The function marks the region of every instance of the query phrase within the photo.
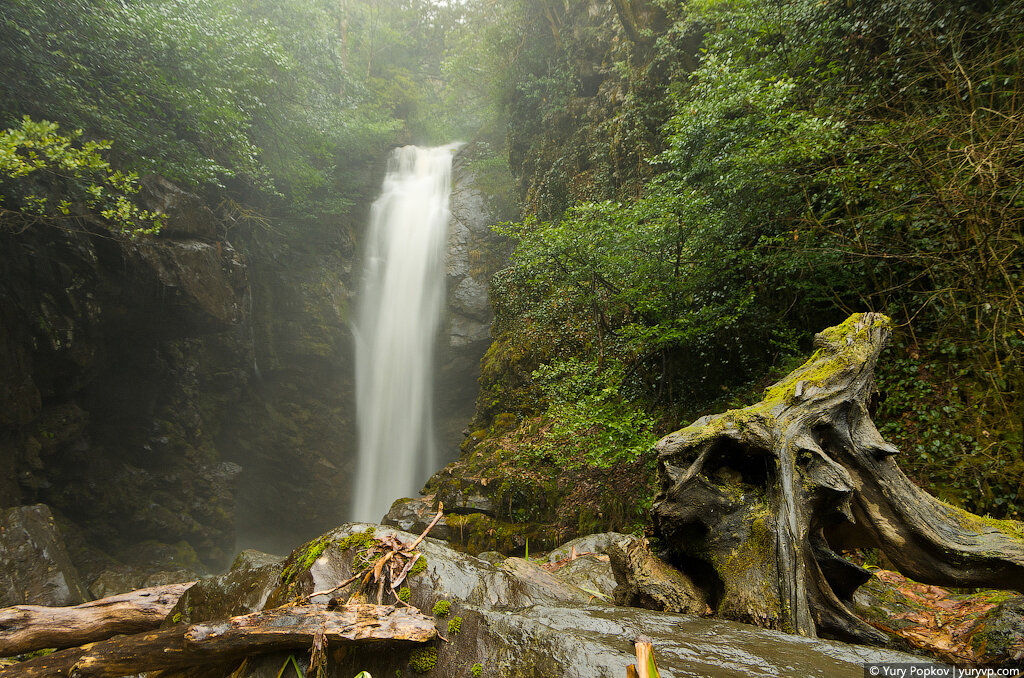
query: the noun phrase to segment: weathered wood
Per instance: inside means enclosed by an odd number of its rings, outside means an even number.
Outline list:
[[[716,574],[717,611],[721,616],[807,635],[824,634],[857,641],[884,642],[886,637],[857,618],[843,603],[871,575],[840,557],[836,551],[857,547],[878,548],[905,574],[921,582],[955,586],[989,586],[1024,591],[1024,544],[1021,523],[986,520],[942,503],[915,486],[895,464],[896,449],[881,437],[870,416],[876,360],[890,336],[890,322],[884,315],[856,314],[840,325],[815,336],[816,352],[804,365],[765,391],[764,399],[755,405],[702,419],[658,442],[660,490],[653,507],[655,530],[685,570],[699,563]]]
[[[159,627],[181,596],[195,582],[188,582],[136,590],[71,607],[50,607],[30,605],[21,605],[0,609],[0,657],[22,654],[45,648],[66,648],[106,639],[119,634],[135,634]]]
[[[327,610],[324,603],[281,607],[233,618],[222,623],[185,625],[129,636],[122,636],[30,660],[0,671],[0,678],[33,678],[45,676],[58,676],[106,678],[167,669],[178,669],[203,664],[236,661],[248,656],[272,651],[310,648],[316,635],[322,631],[329,646],[340,644],[394,642],[425,642],[437,637],[433,619],[410,609],[371,605],[356,605]]]

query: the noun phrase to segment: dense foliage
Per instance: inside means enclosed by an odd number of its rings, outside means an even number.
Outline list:
[[[785,1],[584,3],[519,0],[512,14],[530,33],[510,33],[509,42],[521,40],[503,74],[510,158],[524,200],[524,220],[504,230],[518,241],[512,266],[494,279],[499,338],[485,364],[483,418],[511,409],[527,420],[539,414],[565,422],[564,406],[550,396],[552,371],[607,375],[576,401],[612,393],[621,401],[621,422],[662,417],[662,430],[703,411],[757,396],[728,394],[757,381],[806,348],[813,333],[857,310],[882,310],[895,318],[903,330],[881,373],[883,431],[905,451],[904,466],[939,496],[981,512],[1016,516],[1024,467],[1021,452],[1021,401],[1024,318],[1021,295],[1024,122],[1020,107],[1024,3],[858,2]],[[574,428],[582,445],[608,434],[607,408]]]
[[[82,129],[86,140],[110,139],[110,160],[115,167],[143,174],[156,173],[190,189],[204,191],[213,204],[226,200],[271,214],[320,220],[341,214],[371,198],[376,181],[365,169],[378,161],[390,144],[447,137],[451,132],[438,123],[443,86],[438,82],[446,32],[452,28],[458,14],[425,1],[313,0],[200,2],[196,0],[121,1],[117,0],[13,0],[0,7],[0,127],[17,125],[22,116],[55,121],[65,129]]]
[[[72,222],[90,212],[105,219],[117,232],[131,236],[156,233],[162,224],[162,216],[136,207],[130,197],[138,191],[137,176],[113,170],[101,152],[110,148],[109,142],[94,142],[76,143],[81,131],[66,135],[60,134],[56,123],[33,121],[26,116],[19,127],[0,132],[0,226],[15,229],[27,228],[38,222]]]
[[[0,129],[2,225],[64,224],[81,213],[105,216],[126,233],[152,228],[153,218],[132,205],[133,174],[157,173],[202,193],[227,214],[278,218],[298,229],[345,218],[371,198],[378,178],[369,170],[391,144],[476,138],[483,155],[471,161],[483,188],[504,200],[505,158],[516,185],[523,218],[502,228],[516,244],[512,264],[493,278],[496,341],[485,358],[477,430],[502,436],[523,462],[602,470],[635,462],[656,436],[703,412],[756,399],[757,388],[808,347],[812,334],[857,310],[883,310],[903,328],[880,374],[884,433],[904,450],[903,466],[941,497],[981,512],[1017,516],[1024,465],[1021,448],[1024,318],[1021,282],[1024,206],[1024,2],[749,0],[291,0],[269,3],[252,0],[11,0],[0,6]]]

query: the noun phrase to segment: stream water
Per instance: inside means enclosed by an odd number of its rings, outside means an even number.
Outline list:
[[[381,194],[372,206],[364,259],[363,289],[355,323],[356,349],[357,417],[359,443],[358,466],[350,520],[378,522],[396,498],[414,495],[438,463],[433,428],[433,353],[444,302],[444,261],[449,212],[452,158],[457,144],[433,148],[408,146],[392,151]]]

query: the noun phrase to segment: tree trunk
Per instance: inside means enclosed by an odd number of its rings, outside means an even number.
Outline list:
[[[623,28],[629,41],[633,44],[639,46],[645,45],[647,42],[641,35],[638,21],[630,0],[611,0]]]
[[[152,632],[114,638],[83,647],[60,651],[0,670],[0,678],[28,678],[61,676],[84,677],[117,677],[144,672],[237,661],[249,655],[281,650],[300,649],[309,650],[315,637],[322,634],[328,645],[390,641],[425,642],[437,636],[433,619],[408,608],[371,605],[356,605],[328,610],[322,603],[298,606],[285,606],[238,617],[219,623],[177,626]]]
[[[874,366],[890,335],[890,320],[881,314],[857,314],[814,337],[817,350],[806,364],[766,390],[762,401],[746,408],[704,418],[658,442],[660,491],[653,506],[656,533],[669,548],[675,562],[698,581],[711,579],[708,589],[720,616],[811,636],[818,633],[861,642],[886,642],[886,637],[853,615],[844,603],[871,574],[837,555],[837,551],[853,548],[879,548],[906,575],[925,583],[960,587],[987,586],[1024,591],[1024,524],[985,519],[942,503],[914,485],[895,464],[895,448],[881,438],[868,412],[874,392]]]

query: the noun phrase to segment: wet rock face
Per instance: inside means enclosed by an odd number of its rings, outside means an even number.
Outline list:
[[[0,507],[44,501],[79,527],[89,542],[111,553],[146,539],[192,543],[204,561],[215,566],[233,549],[233,472],[217,454],[213,421],[235,393],[246,387],[246,349],[238,330],[244,317],[245,262],[228,244],[168,236],[125,242],[106,236],[100,223],[89,223],[85,231],[72,233],[45,227],[1,235],[0,289],[5,300],[0,312],[0,382],[11,385],[0,389],[0,467]]]
[[[234,402],[232,411],[221,420],[220,448],[225,457],[241,466],[236,499],[238,546],[283,553],[340,522],[348,510],[356,454],[353,343],[350,320],[358,255],[349,228],[330,222],[304,226],[293,233],[253,232],[239,246],[246,251],[251,285],[246,298],[252,313],[252,332],[247,341],[254,348],[249,356],[250,389]]]
[[[13,507],[0,514],[0,607],[21,604],[64,606],[82,603],[87,599],[85,591],[71,562],[49,508],[44,505]]]
[[[222,227],[214,214],[199,196],[183,190],[161,177],[151,175],[142,179],[140,183],[139,201],[145,209],[167,215],[167,224],[160,234],[167,236],[212,240],[217,240]]]
[[[167,624],[188,623],[224,619],[257,611],[262,609],[268,597],[278,584],[283,558],[252,550],[246,550],[239,554],[228,572],[220,576],[199,581],[185,592],[168,616]]]
[[[477,185],[471,161],[476,149],[471,145],[461,150],[455,157],[453,165],[453,181],[446,261],[447,319],[445,334],[439,346],[436,396],[438,431],[445,463],[456,459],[463,436],[463,430],[473,415],[475,398],[478,392],[479,364],[489,344],[492,315],[488,294],[490,277],[507,260],[507,247],[490,227],[509,216],[496,214]]]
[[[18,233],[0,232],[0,439],[0,507],[44,501],[79,530],[68,546],[90,583],[106,573],[105,591],[159,570],[176,570],[187,551],[196,559],[187,569],[224,568],[235,550],[237,532],[258,537],[240,544],[284,551],[339,522],[348,504],[348,478],[354,456],[351,345],[348,317],[351,269],[356,257],[350,229],[333,222],[273,233],[223,222],[197,197],[159,179],[149,178],[142,196],[146,207],[167,213],[167,224],[159,236],[126,242],[110,238],[98,221],[75,233],[41,227]],[[157,559],[119,571],[107,556],[123,560],[146,553]],[[161,550],[138,550],[141,542],[160,542],[176,551],[169,560]],[[90,548],[106,553],[94,558]]]
[[[380,651],[377,647],[355,646],[334,656],[328,668],[329,677],[348,678],[364,670],[375,676],[412,675],[419,669],[436,676],[476,675],[472,668],[479,663],[479,675],[517,678],[619,676],[634,659],[631,642],[639,632],[652,637],[662,675],[740,676],[862,676],[864,662],[908,662],[921,660],[893,652],[797,637],[728,622],[704,620],[692,616],[587,602],[595,597],[531,562],[511,557],[496,565],[456,551],[428,537],[419,548],[426,560],[426,569],[408,578],[409,602],[427,614],[433,612],[438,630],[448,641],[436,641],[423,648]],[[279,569],[278,587],[267,600],[266,606],[279,605],[297,596],[332,588],[353,575],[353,562],[372,540],[392,535],[410,544],[416,536],[381,526],[348,523],[296,550]],[[289,655],[275,654],[249,660],[239,676],[276,675]],[[211,617],[215,607],[193,604],[192,620]],[[307,658],[298,657],[303,669]]]

